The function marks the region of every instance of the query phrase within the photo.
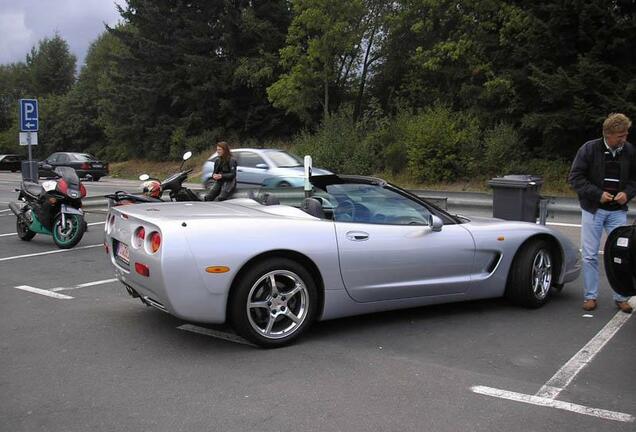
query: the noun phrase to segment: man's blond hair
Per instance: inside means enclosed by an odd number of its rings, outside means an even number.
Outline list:
[[[610,113],[603,123],[603,135],[605,136],[609,134],[625,132],[631,127],[632,123],[630,119],[625,115],[621,113]]]

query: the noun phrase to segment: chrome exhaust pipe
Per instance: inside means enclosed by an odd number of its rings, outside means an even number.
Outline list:
[[[140,298],[140,296],[133,288],[128,285],[125,285],[125,287],[129,295],[134,298]]]

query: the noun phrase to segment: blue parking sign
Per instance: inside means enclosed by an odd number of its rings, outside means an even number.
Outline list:
[[[36,99],[20,99],[19,102],[20,124],[20,132],[37,132],[39,128],[38,107],[38,103]]]

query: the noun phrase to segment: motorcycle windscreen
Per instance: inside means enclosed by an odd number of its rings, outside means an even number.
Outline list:
[[[55,172],[63,178],[67,182],[69,189],[79,190],[79,185],[80,181],[75,170],[70,167],[61,166],[55,167]]]
[[[609,282],[613,290],[617,293],[624,296],[632,296],[636,295],[636,225],[618,227],[611,232],[607,239],[604,250],[604,261],[606,274]]]

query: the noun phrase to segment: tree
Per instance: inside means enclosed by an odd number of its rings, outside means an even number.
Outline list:
[[[275,78],[278,61],[277,53],[282,44],[289,14],[284,0],[183,1],[177,0],[146,1],[129,0],[125,8],[119,9],[127,25],[109,30],[125,47],[117,56],[117,67],[110,72],[113,87],[104,117],[109,126],[106,130],[109,138],[129,143],[137,154],[158,158],[181,155],[184,147],[211,146],[211,140],[231,135],[263,138],[279,131],[285,123],[282,112],[271,107],[266,100],[265,89]]]
[[[286,45],[281,51],[281,64],[286,71],[268,90],[268,96],[274,106],[282,108],[299,116],[305,123],[311,123],[316,116],[317,107],[322,108],[322,118],[328,117],[330,110],[330,89],[342,89],[346,84],[358,53],[365,10],[362,0],[297,0],[292,2],[293,18],[287,34]]]
[[[67,43],[58,33],[52,39],[46,38],[40,41],[37,48],[33,47],[25,60],[31,76],[31,84],[33,93],[40,97],[50,94],[62,95],[69,91],[75,80],[76,57],[70,53],[69,48]]]

